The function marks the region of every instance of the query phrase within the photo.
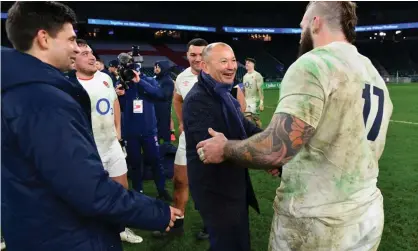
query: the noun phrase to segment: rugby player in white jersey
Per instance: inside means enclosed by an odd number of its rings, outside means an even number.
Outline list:
[[[91,103],[91,114],[93,133],[97,148],[105,169],[113,180],[119,183],[129,190],[127,176],[127,166],[124,153],[119,142],[121,138],[121,119],[119,102],[111,79],[108,75],[97,70],[95,65],[96,59],[92,51],[87,42],[81,39],[77,39],[77,43],[80,48],[81,52],[76,56],[75,65],[76,74],[78,82],[82,85],[89,95]],[[130,229],[126,228],[120,235],[122,240],[132,243],[140,243],[144,240],[140,236],[135,235]]]
[[[198,80],[198,76],[201,69],[202,55],[203,49],[209,44],[203,39],[197,38],[190,41],[187,45],[187,56],[190,66],[177,76],[175,83],[175,89],[173,99],[173,106],[178,119],[180,136],[174,164],[174,174],[173,181],[174,185],[173,200],[173,207],[180,209],[183,213],[183,217],[177,217],[175,224],[168,234],[180,235],[184,232],[183,226],[185,209],[188,201],[189,195],[186,152],[186,141],[183,129],[183,123],[182,108],[183,102],[187,94]],[[205,227],[197,235],[197,239],[208,239],[208,235]],[[168,235],[164,232],[156,232],[152,232],[154,237],[162,237]]]
[[[244,114],[247,119],[254,122],[261,128],[262,124],[259,118],[259,111],[264,111],[264,100],[263,87],[262,89],[263,83],[263,77],[259,72],[255,71],[255,67],[256,61],[252,58],[247,58],[246,61],[245,67],[247,71],[243,78],[243,82],[245,93],[246,109]]]
[[[206,163],[218,163],[225,160],[241,162],[241,166],[256,169],[276,169],[283,166],[282,179],[276,194],[269,246],[269,250],[325,250],[329,251],[350,250],[377,250],[381,239],[384,223],[383,197],[377,186],[379,167],[378,162],[383,153],[389,123],[393,107],[386,84],[369,59],[359,53],[353,43],[355,39],[355,27],[357,23],[356,4],[346,1],[339,2],[310,2],[301,23],[300,58],[290,66],[281,84],[280,99],[275,113],[269,126],[262,132],[244,141],[229,141],[220,133],[209,130],[213,138],[199,143],[197,147],[201,159]]]

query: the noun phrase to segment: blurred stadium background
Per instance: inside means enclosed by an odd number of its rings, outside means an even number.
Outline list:
[[[106,64],[120,53],[130,51],[132,45],[140,45],[140,54],[144,57],[143,72],[152,77],[154,61],[168,59],[177,73],[188,67],[185,51],[187,42],[196,37],[201,37],[211,42],[222,41],[232,45],[240,65],[237,75],[238,80],[242,80],[245,70],[243,66],[245,57],[254,57],[257,61],[256,69],[264,76],[265,84],[266,110],[260,115],[264,125],[268,124],[274,111],[279,95],[279,84],[287,69],[296,59],[300,34],[299,24],[303,15],[307,2],[139,2],[64,2],[75,10],[78,16],[77,34],[91,43],[96,55]],[[394,107],[394,112],[389,130],[385,152],[380,162],[380,171],[379,186],[383,193],[385,204],[385,228],[380,250],[418,250],[418,160],[416,153],[418,143],[418,2],[357,2],[359,19],[356,45],[361,53],[370,58],[377,69],[388,84]],[[262,172],[252,172],[252,178],[262,211],[260,216],[251,211],[252,246],[255,251],[266,250],[272,215],[272,201],[280,181]],[[144,238],[144,242],[138,245],[125,244],[125,251],[143,250],[186,251],[208,250],[207,242],[197,242],[193,235],[201,226],[200,218],[189,202],[186,224],[187,231],[183,239],[153,240],[149,232],[137,231]],[[1,2],[1,46],[11,47],[6,35],[4,23],[7,17],[7,11],[13,2]],[[156,192],[152,184],[148,184],[145,188],[148,195],[155,196]]]

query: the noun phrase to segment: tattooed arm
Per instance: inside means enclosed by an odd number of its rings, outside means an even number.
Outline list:
[[[306,144],[315,132],[314,128],[294,116],[284,113],[278,113],[274,115],[270,124],[264,131],[244,141],[228,141],[224,148],[224,158],[241,164],[242,167],[254,169],[269,169],[281,167],[293,158],[298,152],[304,144]]]
[[[242,168],[265,169],[278,169],[292,159],[307,142],[311,139],[317,128],[324,111],[326,96],[321,80],[328,84],[328,78],[322,74],[317,62],[316,56],[305,56],[299,58],[288,70],[281,84],[280,93],[280,97],[276,111],[269,125],[264,131],[249,138],[243,141],[228,141],[223,134],[209,129],[210,139],[201,142],[195,147],[198,149],[199,157],[205,164],[212,163],[220,163],[225,160],[228,160],[240,163]]]

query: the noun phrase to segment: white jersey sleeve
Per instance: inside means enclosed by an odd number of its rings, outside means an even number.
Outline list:
[[[321,75],[316,65],[316,62],[309,57],[306,56],[299,59],[293,64],[291,66],[286,73],[281,84],[279,102],[275,113],[287,113],[296,117],[315,128],[317,127],[321,117],[325,100],[325,93],[321,83]]]
[[[175,92],[179,95],[181,95],[180,89],[178,85],[179,80],[180,82],[179,76],[181,75],[177,76],[177,77],[174,83],[175,85],[174,84],[175,90]]]

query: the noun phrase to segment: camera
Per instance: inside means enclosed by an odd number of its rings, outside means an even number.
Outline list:
[[[135,77],[135,75],[134,71],[140,72],[141,67],[141,63],[143,63],[143,57],[140,55],[139,50],[140,47],[137,45],[133,45],[131,51],[127,53],[122,53],[118,55],[118,62],[119,60],[118,70],[120,75],[122,87],[125,89],[129,88],[127,84],[132,81]]]

